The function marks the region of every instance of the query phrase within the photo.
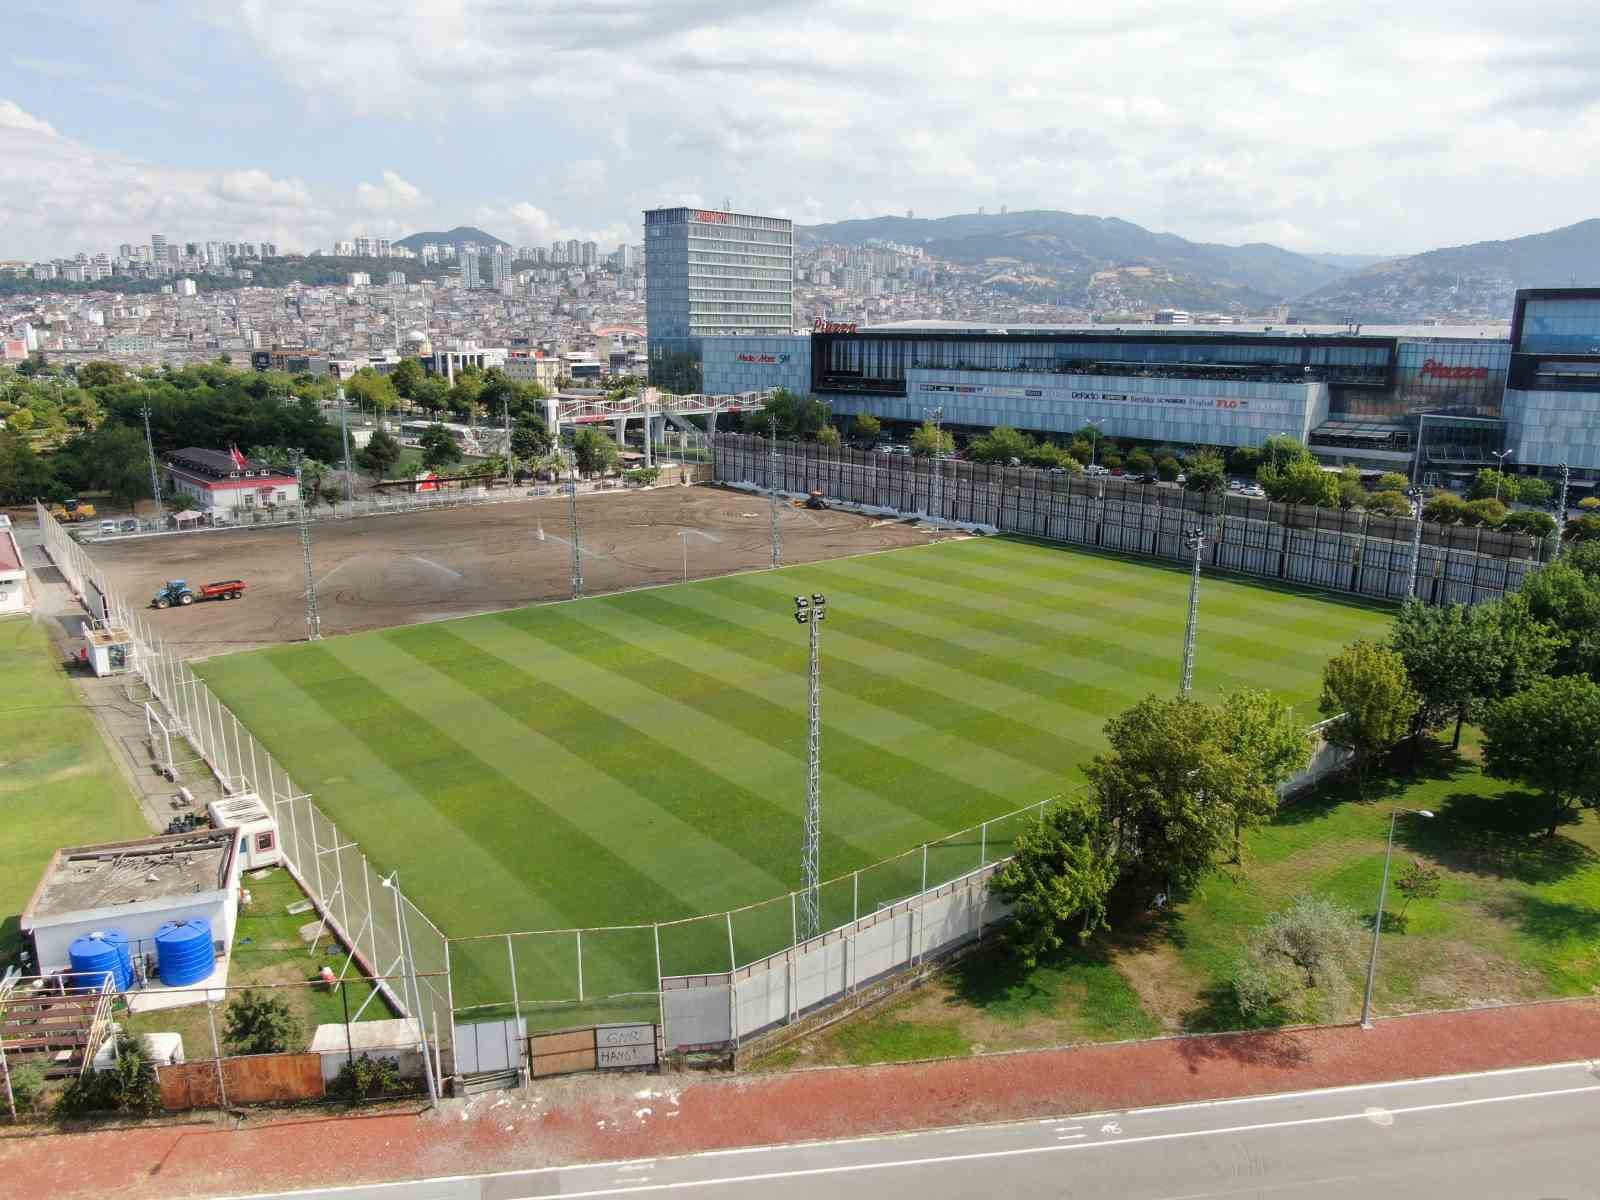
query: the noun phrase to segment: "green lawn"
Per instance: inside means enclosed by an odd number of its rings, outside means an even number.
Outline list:
[[[64,672],[47,634],[24,617],[0,619],[0,680],[4,680],[4,696],[0,698],[0,866],[0,966],[10,961],[19,944],[19,917],[54,850],[63,846],[132,838],[150,833],[124,778],[118,773],[90,716]]]
[[[1014,540],[981,539],[302,644],[208,661],[201,669],[221,696],[378,865],[403,867],[407,891],[449,935],[671,920],[782,895],[798,884],[804,783],[805,631],[791,619],[793,593],[825,592],[830,608],[823,630],[824,876],[836,876],[1063,790],[1100,744],[1104,719],[1146,694],[1176,690],[1189,579],[1181,569]],[[1212,577],[1204,582],[1195,691],[1203,697],[1239,684],[1271,685],[1313,720],[1322,662],[1351,639],[1384,635],[1386,611],[1309,593]],[[584,939],[584,969],[591,993],[655,985],[649,932]],[[720,920],[662,931],[667,972],[725,968],[728,936]],[[741,960],[785,944],[790,919],[787,899],[739,919],[734,931]],[[566,937],[540,944],[548,977],[525,978],[520,995],[566,995],[576,947]],[[916,889],[921,856],[862,880],[861,908]],[[507,996],[503,945],[485,944],[483,963],[452,954],[463,977],[480,971],[484,992]],[[930,854],[930,878],[977,866],[976,837]],[[848,884],[824,892],[825,922],[849,919],[855,899]],[[1005,852],[1009,831],[991,828],[987,856]]]

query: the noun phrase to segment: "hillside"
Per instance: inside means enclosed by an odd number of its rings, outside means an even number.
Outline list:
[[[1440,312],[1470,314],[1479,311],[1502,321],[1509,315],[1514,291],[1526,287],[1600,286],[1600,219],[1590,219],[1567,227],[1513,239],[1482,242],[1443,248],[1381,262],[1324,285],[1295,305],[1296,314],[1308,320],[1322,313],[1340,319],[1351,316],[1364,321],[1394,320]]]
[[[1213,294],[1246,305],[1271,304],[1322,287],[1348,273],[1339,267],[1262,242],[1240,246],[1192,242],[1173,234],[1154,232],[1124,220],[1045,210],[999,214],[964,214],[934,219],[883,217],[796,228],[801,246],[827,242],[853,245],[876,239],[921,246],[932,256],[967,265],[1008,258],[1036,265],[1051,273],[1063,292],[1085,294],[1095,273],[1130,267],[1148,267],[1174,282],[1169,291],[1151,297],[1156,303],[1181,303],[1180,297]]]
[[[510,247],[510,243],[505,242],[475,227],[459,226],[447,231],[440,232],[432,231],[414,233],[393,243],[419,253],[423,245],[431,243],[438,245],[450,244],[458,246],[470,242],[475,243],[481,247],[491,247],[495,245]]]

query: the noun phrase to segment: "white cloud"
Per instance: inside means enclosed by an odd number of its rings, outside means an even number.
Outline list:
[[[400,214],[413,213],[424,207],[424,198],[420,189],[407,181],[393,170],[383,170],[381,183],[375,184],[363,182],[356,187],[357,201],[366,211],[377,214]]]
[[[15,101],[0,99],[0,130],[54,137],[56,131],[49,123],[25,111]]]
[[[240,12],[215,15],[241,32],[288,86],[359,116],[407,120],[449,136],[485,115],[528,115],[530,149],[548,139],[603,150],[604,171],[587,187],[564,167],[539,203],[637,227],[638,209],[690,192],[746,207],[836,218],[912,208],[927,215],[1005,204],[1110,214],[1194,237],[1240,240],[1274,229],[1308,247],[1422,246],[1503,233],[1506,212],[1547,227],[1593,214],[1584,181],[1600,148],[1600,39],[1582,4],[1552,0],[1462,6],[1454,0],[1357,0],[1312,8],[1249,0],[1197,8],[1140,0],[1109,6],[870,0],[832,7],[791,0],[712,6],[689,0],[616,0],[578,7],[552,0],[351,0],[333,7],[304,0],[241,0]],[[360,44],[375,27],[405,31],[380,71],[352,71],[327,45]],[[1538,158],[1538,188],[1522,176],[1534,146],[1565,145]]]

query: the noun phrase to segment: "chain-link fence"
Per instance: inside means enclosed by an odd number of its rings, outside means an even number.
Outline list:
[[[1387,600],[1401,600],[1410,593],[1413,562],[1417,569],[1417,596],[1429,604],[1475,603],[1505,596],[1554,552],[1554,542],[1518,532],[1423,523],[1419,554],[1413,550],[1416,523],[1408,518],[1276,503],[1232,493],[1204,494],[1117,478],[832,449],[813,443],[780,443],[776,456],[768,439],[723,433],[715,438],[717,480],[799,494],[817,490],[836,500],[900,514],[924,514],[959,523],[1171,560],[1186,559],[1184,531],[1198,527],[1206,533],[1206,566]]]

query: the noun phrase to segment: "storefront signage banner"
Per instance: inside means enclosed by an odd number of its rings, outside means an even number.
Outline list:
[[[741,353],[736,355],[736,360],[741,363],[763,365],[779,365],[788,363],[790,359],[790,354],[759,354]]]
[[[1241,410],[1250,408],[1250,400],[1228,397],[1166,395],[1077,390],[1053,393],[1053,398],[1081,402],[1175,406],[1230,410]],[[1045,389],[984,385],[949,385],[924,383],[919,385],[922,392],[950,393],[1002,398],[1042,399],[1048,395]]]

